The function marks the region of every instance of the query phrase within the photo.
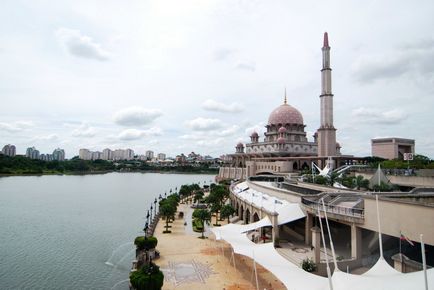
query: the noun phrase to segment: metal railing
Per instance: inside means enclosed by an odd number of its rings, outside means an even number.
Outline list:
[[[353,217],[358,218],[364,218],[364,209],[335,205],[325,204],[325,208],[327,213],[331,213],[341,215]],[[319,208],[321,212],[323,209],[322,203],[319,199],[314,201],[304,198],[302,198],[302,204],[316,210]]]

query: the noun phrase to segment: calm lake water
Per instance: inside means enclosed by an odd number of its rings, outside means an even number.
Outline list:
[[[142,173],[111,173],[102,175],[66,176],[42,176],[8,177],[0,178],[0,289],[128,289],[126,280],[134,257],[134,247],[132,242],[144,226],[146,213],[155,197],[183,184],[204,181],[208,184],[214,179],[214,175],[205,175]]]

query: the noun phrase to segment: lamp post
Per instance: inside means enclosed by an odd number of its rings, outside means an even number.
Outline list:
[[[164,196],[166,199],[167,193],[167,192],[165,192]]]
[[[150,212],[150,217],[152,223],[152,213],[153,207],[151,203]]]
[[[159,198],[160,201],[162,199],[162,195],[160,194],[158,198]]]
[[[147,224],[149,222],[150,214],[148,209],[146,217],[147,221]]]
[[[149,227],[148,220],[145,224],[145,226],[143,230],[145,234],[145,238],[147,236],[147,232]]]
[[[154,216],[158,215],[156,214],[157,210],[157,205],[156,207],[157,202],[157,198],[155,198],[154,203]]]

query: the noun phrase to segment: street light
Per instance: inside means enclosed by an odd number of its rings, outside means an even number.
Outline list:
[[[148,221],[147,223],[146,221],[145,226],[143,230],[145,234],[145,238],[146,237],[149,226]]]
[[[157,205],[157,198],[155,198],[154,203],[154,207],[155,213],[154,211],[154,216],[156,216],[156,212],[157,208],[156,203]]]
[[[148,209],[146,217],[147,219],[147,223],[149,220],[150,214]]]
[[[150,211],[150,215],[151,217],[150,218],[152,222],[152,213],[153,207],[151,203]]]

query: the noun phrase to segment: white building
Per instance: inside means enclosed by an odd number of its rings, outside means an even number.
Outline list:
[[[107,148],[103,150],[101,159],[106,160],[113,160],[113,151],[108,148]]]
[[[64,149],[62,149],[58,148],[54,150],[52,156],[52,160],[63,161],[65,160],[65,153]],[[47,155],[49,155],[48,153]]]
[[[40,154],[39,157],[40,160],[47,161],[52,161],[53,159],[53,155],[51,154]]]
[[[113,151],[113,160],[132,160],[134,157],[134,151],[131,149],[117,149]]]
[[[164,161],[166,158],[166,154],[164,153],[160,153],[157,155],[157,159],[161,161]]]
[[[92,152],[91,153],[91,160],[95,160],[102,159],[102,152],[98,151],[94,151]]]
[[[80,149],[79,152],[79,158],[83,160],[91,160],[91,151],[87,149]]]
[[[154,152],[150,150],[147,150],[145,154],[148,160],[152,160],[154,157]]]
[[[28,149],[27,147],[26,153],[26,157],[33,159],[39,159],[39,154],[40,154],[39,150],[38,150],[34,147],[29,147]]]
[[[2,150],[3,155],[7,156],[11,156],[12,157],[16,155],[16,147],[14,145],[8,144],[4,146]]]

